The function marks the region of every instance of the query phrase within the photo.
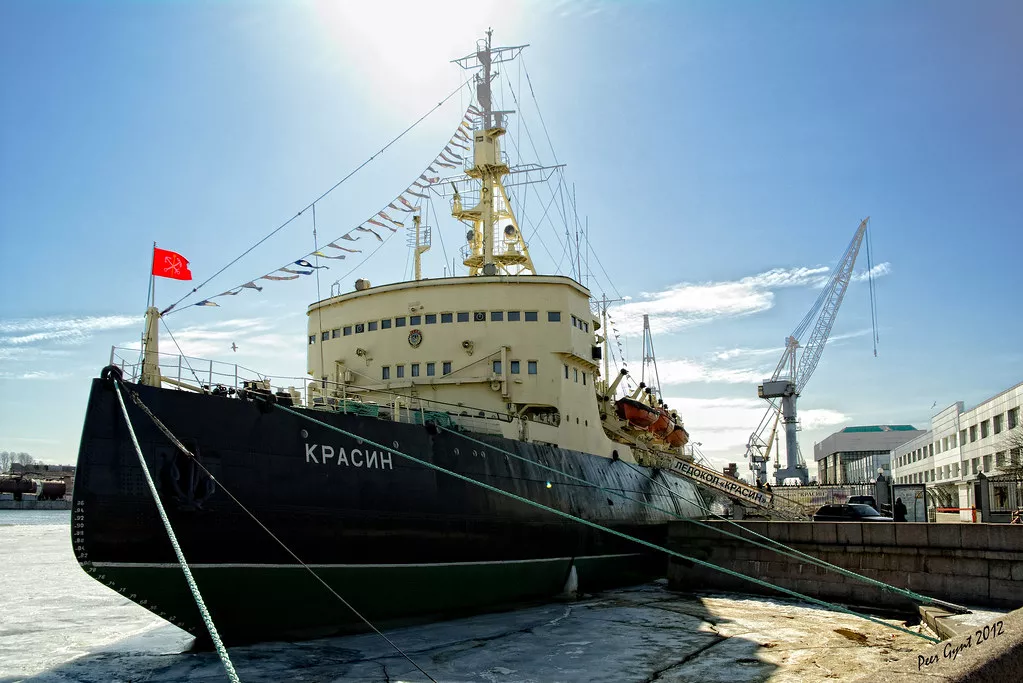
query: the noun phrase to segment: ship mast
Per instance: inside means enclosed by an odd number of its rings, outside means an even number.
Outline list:
[[[465,174],[480,181],[479,200],[473,208],[464,208],[460,194],[455,188],[452,204],[452,215],[459,220],[472,224],[472,229],[467,236],[467,246],[463,251],[463,263],[470,269],[470,275],[486,275],[536,273],[533,264],[510,203],[502,179],[511,172],[501,151],[500,138],[506,134],[505,119],[513,111],[494,111],[492,96],[492,83],[498,74],[493,71],[494,65],[514,59],[526,46],[491,48],[492,30],[488,30],[486,39],[478,42],[476,52],[454,62],[466,69],[481,69],[475,78],[477,97],[480,109],[478,129],[473,128],[473,165]]]

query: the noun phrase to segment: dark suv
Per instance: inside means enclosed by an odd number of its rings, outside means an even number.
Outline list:
[[[862,495],[858,496],[853,496],[848,499],[848,504],[864,504],[870,506],[877,510],[878,508],[875,497],[868,495]]]
[[[828,521],[867,522],[892,522],[894,518],[884,516],[871,506],[863,504],[836,504],[822,506],[813,516],[813,521]]]

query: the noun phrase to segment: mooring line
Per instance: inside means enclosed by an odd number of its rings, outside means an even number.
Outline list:
[[[433,683],[438,682],[430,675],[396,644],[375,626],[350,603],[336,591],[311,567],[304,562],[279,538],[268,528],[217,479],[146,406],[136,392],[129,390],[129,394],[136,405],[148,416],[171,443],[193,461],[213,482],[294,559],[355,615],[373,631],[382,638],[397,652]],[[151,482],[151,489],[160,506],[155,489]],[[142,458],[141,451],[137,450],[140,459]],[[212,622],[208,622],[207,626],[212,628]],[[124,418],[128,419],[126,411]],[[165,521],[169,528],[169,521]],[[122,410],[124,405],[122,400]]]
[[[562,517],[679,558],[707,568],[727,574],[833,610],[849,614],[877,624],[915,636],[933,643],[941,642],[937,639],[881,620],[849,609],[839,605],[805,595],[789,589],[689,556],[571,514],[542,504],[490,485],[379,443],[304,414],[292,408],[277,404],[276,408],[348,437],[399,455],[422,466],[454,477],[458,479]]]
[[[964,607],[926,596],[861,575],[785,545],[780,542],[741,526],[733,521],[717,515],[704,505],[693,501],[673,491],[664,484],[625,461],[621,462],[666,491],[671,495],[676,495],[682,500],[708,513],[772,544],[777,547],[772,547],[692,518],[687,518],[675,512],[642,500],[635,499],[613,489],[608,489],[583,479],[460,432],[438,425],[440,429],[540,468],[582,483],[608,494],[612,494],[661,512],[670,516],[777,553],[795,559],[804,559],[820,567],[834,570],[855,580],[859,580],[884,590],[899,594],[916,602],[938,605],[959,613],[970,613]]]
[[[120,390],[120,382],[115,379],[115,391],[138,459],[149,488],[157,507],[159,514],[190,589],[219,656],[230,680],[234,683],[241,683],[239,678],[214,624],[201,595],[172,528],[144,458]]]

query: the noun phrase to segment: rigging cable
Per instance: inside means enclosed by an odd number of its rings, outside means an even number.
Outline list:
[[[181,442],[146,406],[136,392],[128,390],[133,402],[149,417],[168,440],[202,470],[206,476],[240,507],[246,514],[276,542],[300,565],[307,571],[364,623],[433,683],[438,683],[388,637],[375,626],[352,605],[336,591],[311,567],[304,562],[279,538],[267,527],[210,472],[201,461],[192,454]],[[155,488],[150,479],[152,493],[157,500],[157,504],[162,511]],[[140,460],[142,456],[136,441],[136,449]],[[148,473],[143,459],[143,470]],[[220,641],[218,636],[215,641]],[[121,398],[123,410],[124,405]]]
[[[473,75],[428,111],[384,146],[302,209],[294,216],[288,219],[256,243],[204,281],[195,287],[178,300],[162,311],[161,315],[167,314],[179,304],[189,297],[270,238],[299,217],[305,212],[340,186],[404,136],[455,95],[461,92],[476,75]]]

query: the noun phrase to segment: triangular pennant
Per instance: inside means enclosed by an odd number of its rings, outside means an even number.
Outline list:
[[[484,113],[479,109],[473,105],[469,105],[467,108],[467,112],[472,113],[470,114],[478,115]]]
[[[254,289],[261,292],[263,288],[250,281],[250,282],[241,285],[242,288],[247,288]]]
[[[298,270],[290,269],[286,267],[282,267],[276,272],[283,272],[291,274],[302,275],[307,275],[312,273],[312,270]]]
[[[453,139],[449,144],[462,149],[466,151],[469,151],[469,146],[461,144],[462,143],[457,142]]]
[[[222,296],[233,296],[238,294],[242,291],[240,287],[238,290],[234,291],[229,290],[222,293],[218,294],[210,298],[214,298]]]
[[[374,219],[370,219],[366,222],[380,227],[386,228],[387,226],[383,223]]]
[[[415,211],[416,207],[413,206],[404,196],[400,196],[397,200],[405,206],[407,211]]]
[[[268,274],[263,276],[259,279],[264,279],[274,281],[284,281],[297,279],[301,276],[297,275],[287,276],[277,276]]]
[[[358,236],[354,237],[352,237],[350,233],[347,233],[343,235],[342,234],[341,239],[345,239],[351,241],[355,241],[359,238]]]
[[[448,157],[446,153],[441,153],[439,158],[444,160],[450,163],[456,163],[460,161],[461,157],[456,156],[453,158]]]
[[[197,302],[194,306],[207,306],[218,307],[220,305],[208,299]]]
[[[326,266],[318,266],[314,265],[308,261],[303,259],[299,259],[294,262],[295,264],[300,266],[304,268],[318,269],[329,268]]]
[[[416,197],[423,198],[429,198],[429,195],[427,194],[416,192],[410,188],[403,194],[408,194]]]
[[[463,128],[459,128],[453,136],[468,142],[472,138],[468,135]]]
[[[376,214],[400,227],[404,227],[404,224],[400,222],[395,220],[383,211]]]
[[[332,242],[326,246],[352,253],[361,253],[361,250],[358,250],[340,246],[333,242]]]
[[[324,254],[320,254],[318,255],[322,258],[333,259],[345,259],[346,255],[344,254],[333,256],[328,255]]]
[[[437,165],[447,168],[455,168],[458,166],[455,164],[448,163],[442,162],[436,162]]]
[[[424,173],[418,178],[425,181],[429,184],[437,183],[441,179],[438,177],[429,177]]]
[[[379,241],[383,241],[382,237],[375,231],[371,229],[360,226],[355,229],[357,230],[373,234]]]

